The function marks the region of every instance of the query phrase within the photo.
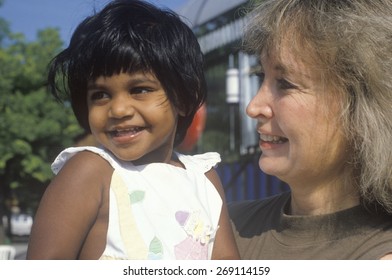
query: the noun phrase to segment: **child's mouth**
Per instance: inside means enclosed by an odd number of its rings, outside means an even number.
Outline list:
[[[140,127],[131,127],[133,128],[117,129],[109,131],[109,134],[113,137],[117,137],[115,138],[122,137],[131,137],[137,134],[141,131],[145,129],[146,128]]]

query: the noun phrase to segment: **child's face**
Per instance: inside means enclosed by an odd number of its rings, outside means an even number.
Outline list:
[[[109,77],[101,76],[88,84],[87,98],[89,123],[92,133],[99,143],[109,150],[117,157],[125,161],[131,161],[136,165],[146,164],[152,162],[168,162],[171,158],[177,123],[178,112],[172,105],[158,79],[152,74],[138,72],[136,73],[120,73]]]

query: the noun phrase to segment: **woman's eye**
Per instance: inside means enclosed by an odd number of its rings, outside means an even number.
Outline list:
[[[256,72],[255,74],[259,79],[260,84],[262,84],[264,80],[265,74],[266,73],[259,71],[261,72]]]
[[[277,82],[280,89],[285,90],[298,88],[295,85],[285,79],[278,79]]]

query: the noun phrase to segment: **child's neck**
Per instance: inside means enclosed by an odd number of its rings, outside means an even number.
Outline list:
[[[174,151],[172,154],[171,160],[170,158],[169,164],[173,165],[174,166],[180,167],[185,169],[185,168],[184,164],[180,161],[176,153]]]

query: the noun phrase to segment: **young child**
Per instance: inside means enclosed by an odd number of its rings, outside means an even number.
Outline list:
[[[100,147],[75,147],[64,150],[54,161],[52,168],[57,175],[47,188],[36,214],[27,254],[29,259],[237,259],[238,253],[229,222],[221,183],[213,167],[221,160],[218,153],[208,153],[192,156],[176,153],[173,148],[181,143],[196,111],[206,99],[206,92],[201,53],[197,40],[191,30],[173,12],[159,9],[145,2],[133,0],[118,0],[110,3],[100,12],[84,20],[77,28],[67,48],[53,59],[49,73],[49,84],[57,98],[61,97],[59,83],[64,81],[75,114],[81,126],[93,135]]]

